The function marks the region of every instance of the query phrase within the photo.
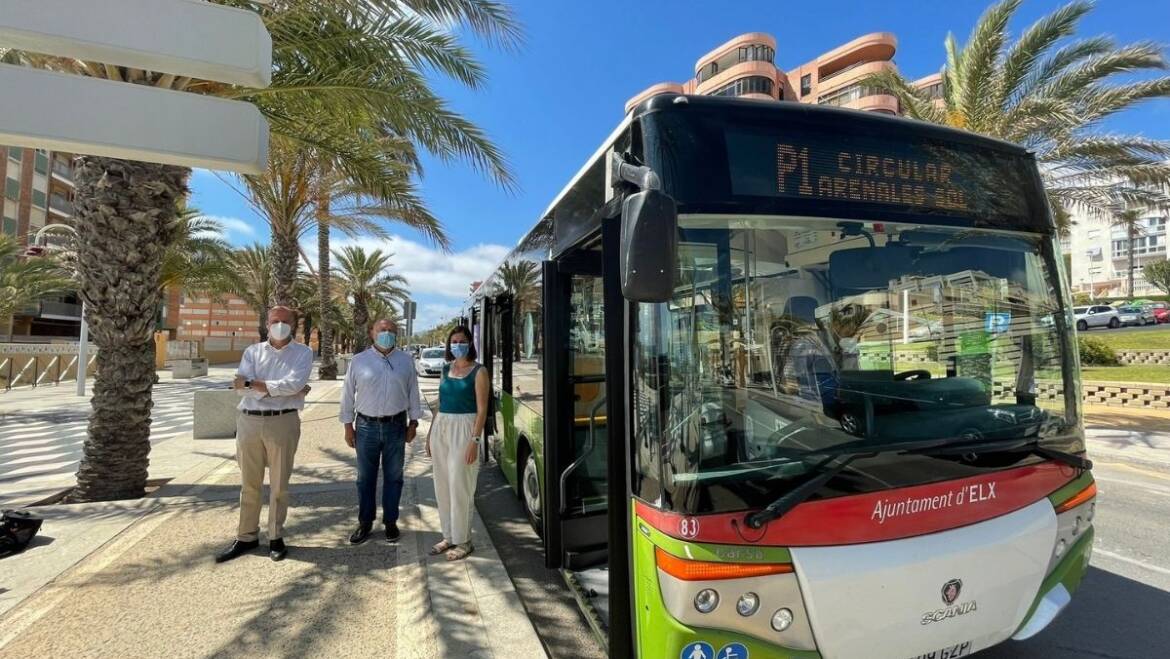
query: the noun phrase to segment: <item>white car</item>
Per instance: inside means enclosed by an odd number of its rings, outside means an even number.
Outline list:
[[[416,362],[419,375],[424,376],[440,376],[443,368],[447,362],[445,358],[445,348],[441,347],[433,347],[421,350],[419,357]]]
[[[1117,328],[1122,324],[1117,310],[1109,305],[1092,305],[1094,306],[1074,307],[1074,318],[1077,331],[1085,331],[1094,327],[1100,327]]]

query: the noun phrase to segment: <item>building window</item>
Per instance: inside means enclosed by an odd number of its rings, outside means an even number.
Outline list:
[[[927,96],[931,100],[938,100],[943,98],[943,86],[941,82],[928,85],[924,90]]]
[[[32,189],[32,201],[33,205],[39,208],[46,208],[47,198],[45,192],[40,190]]]
[[[774,83],[772,79],[761,76],[747,76],[749,77],[740,78],[710,93],[714,96],[740,96],[745,94],[754,93],[772,95],[774,87]]]
[[[811,93],[811,74],[806,74],[801,77],[800,82],[800,95],[802,98],[810,93]]]
[[[22,158],[22,149],[18,147],[8,147],[8,157],[13,160],[20,162]]]
[[[698,82],[701,83],[711,78],[720,72],[719,66],[717,62],[712,62],[701,68],[697,74]]]
[[[35,153],[34,168],[37,173],[47,174],[49,170],[49,160],[47,155],[39,150]]]
[[[738,50],[738,62],[753,61],[765,61],[771,64],[774,60],[774,49],[769,46],[760,44],[760,45],[741,46]]]
[[[17,222],[15,219],[8,217],[3,217],[2,227],[3,229],[3,233],[15,237],[17,232]]]
[[[4,190],[5,197],[14,201],[19,199],[20,185],[17,180],[10,178],[6,178],[5,183],[5,192]]]
[[[861,85],[851,85],[822,96],[818,98],[818,104],[841,106],[852,102],[864,97],[875,95],[884,94],[884,90],[877,87]]]

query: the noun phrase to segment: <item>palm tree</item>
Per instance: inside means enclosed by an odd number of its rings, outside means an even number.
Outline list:
[[[464,158],[499,180],[510,181],[502,155],[478,128],[453,111],[432,90],[424,73],[433,69],[474,87],[482,82],[483,70],[449,32],[437,27],[462,23],[494,43],[517,44],[519,29],[509,10],[493,0],[291,0],[262,4],[247,0],[220,0],[222,4],[259,12],[273,40],[273,76],[269,88],[252,89],[120,66],[2,49],[0,60],[122,82],[252,102],[268,120],[272,140],[329,156],[350,179],[379,199],[392,199],[400,183],[400,166],[366,135],[390,130],[444,158]],[[145,491],[154,369],[152,334],[165,246],[171,241],[177,204],[187,193],[188,168],[83,155],[75,169],[79,288],[87,307],[92,339],[99,349],[89,430],[72,500],[87,501],[140,497]],[[276,246],[275,262],[287,257],[287,245]]]
[[[179,211],[175,220],[170,243],[166,246],[159,281],[160,290],[177,287],[185,291],[216,292],[222,287],[226,275],[228,259],[231,253],[230,245],[223,239],[223,228],[221,224],[205,216],[196,208],[183,206]]]
[[[23,247],[13,237],[0,233],[0,328],[6,327],[10,324],[12,315],[37,301],[47,295],[69,291],[74,286],[67,272],[53,256],[47,255],[37,258],[22,258]]]
[[[1125,230],[1128,256],[1127,279],[1127,297],[1133,300],[1134,294],[1135,262],[1136,258],[1135,249],[1135,238],[1145,232],[1142,224],[1143,210],[1129,208],[1120,210],[1112,219],[1111,226]]]
[[[1069,210],[1079,209],[1100,217],[1110,217],[1117,206],[1134,204],[1157,208],[1170,205],[1165,189],[1170,181],[1170,142],[1131,135],[1102,134],[1098,126],[1108,117],[1150,99],[1170,96],[1170,77],[1140,77],[1131,74],[1162,70],[1168,66],[1159,44],[1142,42],[1118,46],[1109,36],[1072,39],[1079,22],[1093,7],[1089,0],[1076,0],[1035,22],[1011,43],[1007,26],[1023,0],[1002,0],[984,11],[964,46],[958,45],[952,34],[945,41],[946,63],[942,71],[942,99],[937,103],[894,71],[886,71],[863,79],[859,84],[877,87],[897,97],[905,116],[951,126],[1018,143],[1035,152],[1052,208],[1061,226],[1067,226]]]
[[[218,290],[238,297],[248,304],[258,317],[258,331],[261,341],[267,341],[267,331],[266,320],[268,312],[272,305],[273,293],[273,282],[271,262],[271,248],[255,242],[250,246],[232,251],[226,260],[227,267],[224,280]]]
[[[522,260],[503,264],[500,269],[501,282],[505,290],[511,295],[513,302],[513,333],[515,350],[514,355],[520,356],[520,347],[523,342],[523,332],[525,313],[529,308],[533,308],[539,305],[541,292],[539,267],[535,262],[528,260]]]
[[[354,353],[361,352],[367,345],[366,333],[370,319],[370,311],[378,301],[383,303],[402,302],[410,296],[405,289],[406,281],[399,275],[389,274],[392,254],[377,249],[368,253],[360,247],[346,246],[342,250],[333,252],[337,262],[337,270],[343,293],[352,302]]]

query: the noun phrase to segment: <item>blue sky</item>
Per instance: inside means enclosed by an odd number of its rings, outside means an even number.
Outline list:
[[[502,52],[471,42],[490,75],[486,87],[473,93],[443,79],[435,84],[452,106],[482,126],[505,151],[518,180],[520,190],[509,194],[466,166],[426,157],[422,193],[453,239],[453,254],[441,254],[414,232],[391,227],[394,238],[386,248],[396,253],[395,262],[416,293],[420,317],[415,327],[424,328],[456,312],[472,281],[489,271],[531,224],[620,119],[625,100],[650,84],[666,80],[681,82],[691,76],[696,58],[726,40],[747,31],[767,31],[778,39],[776,65],[788,70],[864,32],[892,31],[899,39],[896,61],[903,74],[914,78],[938,71],[943,54],[942,42],[948,30],[964,40],[986,3],[980,1],[924,2],[920,0],[853,1],[827,0],[799,3],[769,1],[705,2],[686,0],[589,0],[517,0],[513,5],[525,27],[527,40],[520,52]],[[1082,23],[1081,36],[1111,34],[1120,42],[1147,40],[1170,44],[1170,2],[1147,0],[1104,0]],[[191,183],[196,207],[224,222],[232,243],[267,242],[267,231],[242,198],[211,172],[197,172]],[[1162,99],[1113,119],[1107,129],[1170,140],[1170,101]],[[1026,0],[1012,29],[1017,32],[1064,3],[1054,0]]]

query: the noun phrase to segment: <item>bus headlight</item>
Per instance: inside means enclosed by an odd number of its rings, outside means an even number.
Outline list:
[[[792,611],[787,608],[781,608],[774,613],[771,620],[771,625],[774,630],[778,632],[783,632],[790,627],[794,619]]]
[[[719,595],[715,590],[707,588],[700,591],[696,596],[694,602],[695,609],[701,613],[707,614],[714,610],[718,606],[719,600]]]
[[[750,592],[742,595],[738,600],[736,605],[736,609],[739,615],[746,617],[753,615],[758,609],[760,604],[759,597],[754,593]]]

